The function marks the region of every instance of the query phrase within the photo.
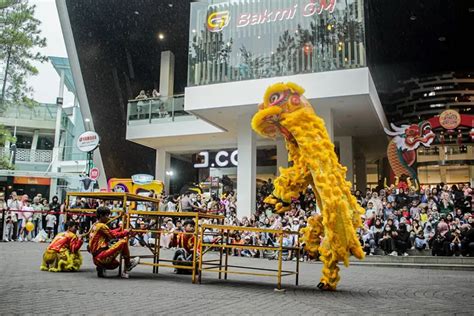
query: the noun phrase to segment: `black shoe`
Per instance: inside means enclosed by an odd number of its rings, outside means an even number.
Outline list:
[[[100,278],[104,278],[106,277],[105,273],[105,269],[100,267],[96,267],[97,275]]]

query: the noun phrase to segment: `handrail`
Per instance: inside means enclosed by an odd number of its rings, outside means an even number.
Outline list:
[[[165,96],[153,97],[149,97],[142,99],[129,99],[128,102],[129,103],[137,102],[142,101],[147,101],[160,100],[163,98],[180,98],[185,96],[184,93],[182,94],[177,94],[170,96]]]

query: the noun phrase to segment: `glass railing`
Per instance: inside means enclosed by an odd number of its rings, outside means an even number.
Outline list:
[[[133,122],[140,122],[155,123],[179,121],[196,119],[196,117],[184,110],[184,95],[177,95],[170,97],[148,98],[147,99],[131,100],[128,101],[128,123]]]
[[[10,118],[15,119],[19,119],[41,121],[55,121],[57,113],[57,106],[53,104],[41,104],[30,108],[22,105],[18,106],[10,106],[4,111],[0,113],[0,117]]]
[[[365,67],[366,63],[364,19],[364,0],[347,0],[343,1],[329,0],[322,1],[292,0],[225,0],[208,2],[192,2],[191,9],[188,64],[188,86],[195,86],[226,82],[255,79]]]

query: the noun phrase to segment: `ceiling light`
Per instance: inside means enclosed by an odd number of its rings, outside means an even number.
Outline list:
[[[469,9],[468,7],[468,12],[470,13],[474,13],[474,7],[470,7]]]
[[[167,5],[171,8],[174,6],[172,5],[174,4],[170,3]]]
[[[136,15],[137,15],[141,14],[137,11],[134,11],[135,16]]]
[[[441,36],[437,39],[441,42],[442,42],[446,41],[446,37],[442,36]]]
[[[437,94],[433,91],[432,91],[427,95],[430,96],[434,96]]]
[[[261,39],[261,36],[260,35],[256,38]]]
[[[430,108],[437,108],[444,107],[444,104],[438,103],[440,104],[432,104],[431,103]]]
[[[164,35],[163,33],[159,33],[158,36],[159,39],[162,40],[166,37]]]
[[[415,21],[417,18],[413,13],[410,17],[411,22],[412,21]]]
[[[192,32],[195,33],[196,33],[196,29],[193,29]]]
[[[85,120],[83,120],[87,123],[91,121],[90,120],[89,118],[85,118]]]

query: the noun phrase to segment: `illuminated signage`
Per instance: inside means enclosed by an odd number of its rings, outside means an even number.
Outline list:
[[[77,140],[77,144],[76,144],[78,149],[83,152],[89,152],[93,151],[98,147],[100,142],[100,138],[98,134],[92,131],[87,131],[83,133],[82,133]]]
[[[301,6],[297,4],[284,8],[276,9],[266,9],[260,12],[248,12],[240,13],[236,18],[236,27],[238,28],[269,23],[291,20],[300,15],[303,17],[311,17],[315,15],[320,15],[325,11],[330,13],[334,12],[337,0],[309,0],[306,4]],[[228,25],[231,18],[229,11],[222,11],[218,12],[213,12],[208,15],[207,22],[207,27],[210,32],[220,32]]]
[[[440,114],[439,121],[441,126],[447,130],[451,130],[456,128],[460,125],[461,121],[461,117],[459,113],[457,111],[453,110],[446,110]]]
[[[132,175],[132,182],[135,184],[143,185],[152,183],[154,179],[154,176],[146,174],[135,174],[137,175]]]
[[[237,156],[239,151],[235,150],[231,152],[225,151],[220,151],[216,153],[212,163],[210,157],[210,153],[206,151],[201,152],[198,154],[200,162],[194,164],[194,168],[203,168],[216,167],[214,168],[234,167],[238,166]]]
[[[207,21],[207,27],[210,32],[219,32],[226,27],[229,23],[230,19],[230,15],[229,11],[222,11],[220,12],[214,12],[210,14],[209,15]]]

